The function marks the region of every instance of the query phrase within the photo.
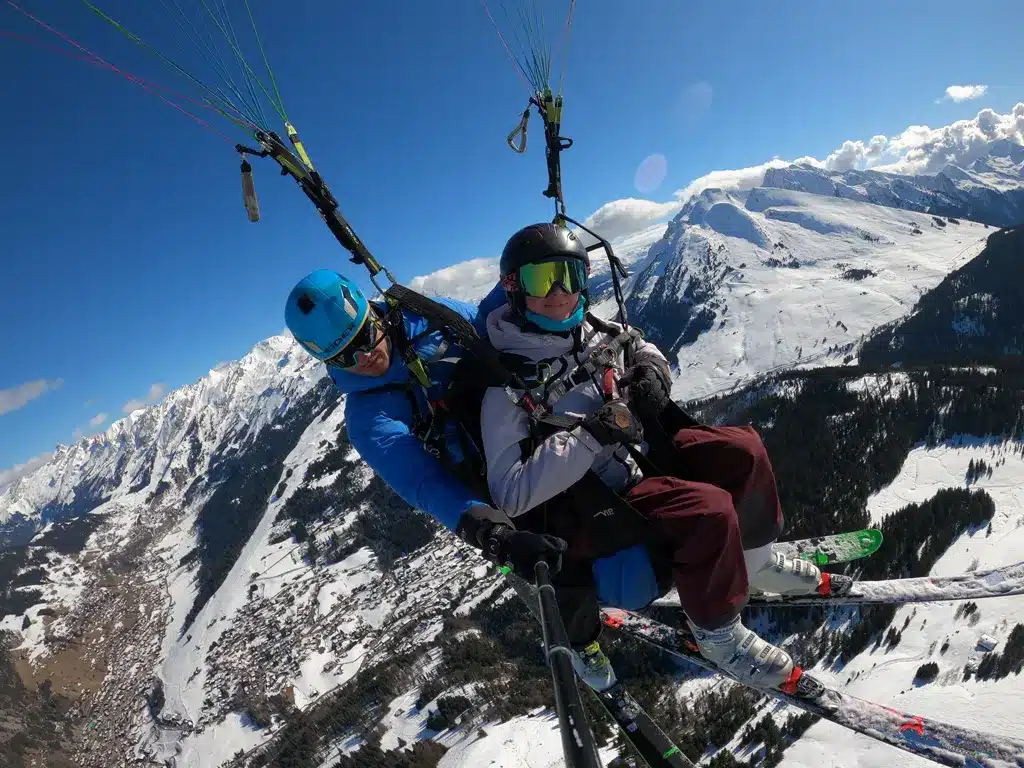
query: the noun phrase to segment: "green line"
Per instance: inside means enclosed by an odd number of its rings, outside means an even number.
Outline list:
[[[228,8],[225,0],[214,0],[215,5],[219,5],[218,9],[224,26],[230,33],[230,38],[239,49],[241,48],[238,38],[233,26]],[[242,70],[242,75],[253,102],[256,104],[257,110],[261,116],[265,125],[269,125],[261,100],[253,85],[253,78],[248,76]]]
[[[259,49],[265,65],[280,106],[282,116],[286,122],[289,122],[285,110],[282,98],[277,85],[276,80],[268,60],[254,19],[251,10],[248,0],[244,0],[245,5]]]
[[[680,753],[680,749],[676,746],[673,746],[663,754],[663,758],[667,758],[676,753]]]
[[[229,68],[221,54],[220,47],[216,42],[208,24],[203,24],[202,28],[206,33],[209,46],[218,62],[222,79],[230,83],[233,88],[240,93],[240,97],[254,114],[254,122],[265,130],[269,130],[269,122],[260,99],[252,85],[249,78],[242,73],[249,101],[247,101],[245,95],[241,95],[241,91],[236,85]]]
[[[544,64],[545,54],[543,40],[538,41],[534,32],[534,26],[523,6],[517,6],[515,14],[510,13],[506,4],[502,2],[501,7],[517,49],[516,60],[519,67],[535,92],[543,91],[546,81],[544,74]]]
[[[175,13],[168,5],[166,0],[159,0],[167,12],[175,21],[188,40],[203,56],[213,69],[217,71],[217,62],[213,60],[211,49],[207,45],[205,52],[200,43],[205,45],[191,20],[187,16],[176,0],[170,0],[174,5]],[[245,114],[235,104],[233,100],[218,87],[217,90],[225,101],[240,114],[244,114],[246,118],[255,123],[256,119],[251,105],[246,103],[244,96],[224,72],[217,72],[226,85],[231,93],[250,113]]]
[[[569,41],[571,33],[571,29],[575,0],[571,0],[565,31],[565,42],[563,52],[562,66],[558,91],[558,96],[562,95],[569,48]]]
[[[282,108],[276,103],[261,81],[256,75],[248,64],[238,47],[232,40],[205,0],[201,0],[202,4],[222,34],[235,55],[238,62],[251,77],[251,81],[256,83],[267,98],[278,114],[283,120],[287,121],[287,117],[284,113]]]
[[[193,82],[216,100],[230,109],[234,106],[224,101],[214,90],[187,70],[159,51],[142,40],[122,25],[99,9],[88,0],[80,0],[93,12],[138,45],[157,57],[176,70],[185,77]]]

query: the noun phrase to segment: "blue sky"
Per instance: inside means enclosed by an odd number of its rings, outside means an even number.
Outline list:
[[[292,284],[311,268],[330,266],[356,273],[304,197],[266,161],[253,161],[264,221],[248,224],[240,202],[238,158],[229,144],[119,76],[11,37],[11,33],[61,44],[0,0],[0,100],[4,105],[5,172],[0,178],[0,360],[0,473],[75,438],[105,428],[129,408],[203,376],[215,364],[243,356],[254,343],[283,329],[282,304]],[[567,65],[563,132],[577,142],[562,158],[569,214],[585,219],[613,201],[635,198],[670,208],[678,192],[710,172],[756,166],[773,158],[828,157],[847,140],[863,165],[871,136],[899,137],[911,126],[944,127],[989,107],[1003,115],[1024,99],[1024,49],[1019,45],[1016,2],[933,3],[791,3],[586,0],[577,7]],[[528,96],[479,1],[359,3],[294,0],[283,4],[252,0],[253,7],[286,107],[346,215],[374,253],[404,280],[468,259],[497,254],[509,234],[523,224],[551,217],[538,120],[526,156],[511,153],[504,143]],[[92,15],[84,5],[26,0],[18,2],[121,68],[192,94],[172,73]],[[160,4],[101,0],[98,5],[167,53],[188,58]],[[637,186],[637,168],[651,155],[664,156],[665,172]],[[977,100],[942,98],[948,85],[987,84]],[[246,137],[229,123],[212,118],[234,142]],[[241,22],[244,5],[225,0]],[[567,10],[568,1],[547,0],[545,5]],[[213,72],[200,61],[196,70],[209,79]],[[489,2],[501,22],[501,2]],[[605,216],[613,230],[623,221]]]

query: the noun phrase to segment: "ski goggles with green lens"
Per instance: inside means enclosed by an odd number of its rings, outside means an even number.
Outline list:
[[[351,368],[358,364],[357,355],[371,353],[384,337],[372,313],[366,318],[363,326],[344,348],[326,361],[327,364],[340,368]]]
[[[555,285],[559,285],[568,293],[572,294],[582,292],[587,284],[587,266],[582,260],[573,258],[526,264],[518,269],[518,281],[523,291],[528,295],[539,298],[546,297]]]

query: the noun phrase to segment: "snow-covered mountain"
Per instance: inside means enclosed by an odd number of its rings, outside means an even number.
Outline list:
[[[936,174],[909,176],[866,170],[831,171],[806,165],[767,170],[763,186],[812,193],[945,216],[961,217],[999,227],[1011,226],[1024,220],[1024,147],[1006,139],[991,142],[985,154],[965,168],[950,163]]]
[[[455,679],[459,655],[492,654],[475,623],[503,609],[501,581],[469,549],[402,507],[347,445],[342,404],[317,365],[287,337],[272,337],[245,356],[112,425],[106,433],[58,449],[52,461],[0,492],[0,528],[32,545],[0,553],[1,589],[0,633],[11,632],[18,672],[32,683],[48,680],[68,702],[79,765],[103,767],[133,760],[191,768],[244,764],[235,753],[263,746],[286,751],[314,730],[323,766],[370,743],[393,750],[432,738],[450,749],[440,766],[557,765],[558,739],[548,712],[508,721],[455,712],[473,727],[428,728],[432,713],[496,684],[530,679],[526,667],[490,660],[489,680],[438,684],[438,670]],[[870,178],[800,167],[769,174],[763,186],[742,194],[709,189],[689,202],[673,221],[615,245],[635,272],[627,287],[631,320],[679,358],[678,395],[702,396],[781,367],[854,364],[860,340],[879,326],[909,315],[920,297],[978,254],[994,229],[920,204],[922,177]],[[977,557],[984,568],[1020,555],[1021,512],[1012,491],[1020,471],[1013,441],[991,436],[975,444],[948,443],[914,453],[914,475],[887,478],[875,497],[835,504],[844,511],[864,502],[874,517],[916,496],[915,479],[937,461],[949,468],[928,490],[966,485],[963,464],[971,459],[1007,460],[976,485],[992,489],[998,507],[991,538],[959,540],[936,568],[950,573]],[[953,677],[972,658],[974,629],[1004,637],[1024,608],[1008,602],[1001,619],[982,605],[982,623],[966,632],[949,611],[928,613],[928,630],[899,648],[857,656],[848,668],[863,696],[932,654],[931,643],[963,631],[938,658],[964,722],[983,726],[965,704],[1008,707],[1017,678],[953,685]],[[983,199],[1012,201],[1021,155],[1011,145],[963,170]],[[791,750],[793,765],[811,764],[813,749],[846,739],[817,725]],[[721,691],[722,681],[702,677],[686,681],[678,695],[697,711],[707,692]],[[892,764],[893,751],[856,742],[849,765]],[[862,377],[848,384],[850,391],[899,391],[903,383]],[[908,709],[941,706],[927,691],[903,698]],[[769,385],[778,398],[797,396],[800,386]],[[357,727],[346,702],[367,699]],[[783,483],[797,474],[780,465]],[[879,697],[902,696],[885,687]]]
[[[223,365],[196,382],[169,393],[159,405],[138,410],[113,423],[105,432],[84,439],[73,445],[58,445],[51,460],[33,473],[17,479],[0,493],[0,524],[15,522],[18,518],[54,522],[89,510],[108,500],[140,501],[171,488],[184,489],[209,472],[212,456],[226,457],[245,450],[247,443],[264,428],[276,424],[284,413],[324,376],[323,368],[301,352],[290,337],[274,336],[258,344],[240,361]]]
[[[705,397],[749,381],[754,376],[785,367],[855,361],[857,344],[874,328],[908,314],[920,296],[981,251],[992,224],[1024,220],[1024,146],[995,141],[991,154],[976,161],[968,171],[949,167],[938,175],[909,177],[866,171],[833,172],[804,165],[767,171],[762,187],[730,192],[710,188],[690,199],[668,226],[663,238],[651,247],[645,260],[637,263],[627,290],[630,318],[664,349],[678,357],[679,373],[674,393],[684,399]],[[606,300],[600,310],[609,315],[612,309]]]

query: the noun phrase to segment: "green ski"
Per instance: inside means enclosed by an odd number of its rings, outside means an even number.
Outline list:
[[[851,561],[871,555],[879,549],[883,537],[881,531],[876,529],[864,529],[856,531],[775,543],[773,550],[794,557],[799,557],[820,566]]]

